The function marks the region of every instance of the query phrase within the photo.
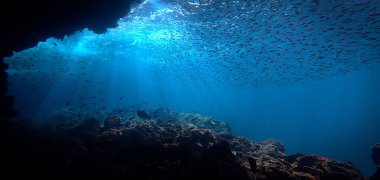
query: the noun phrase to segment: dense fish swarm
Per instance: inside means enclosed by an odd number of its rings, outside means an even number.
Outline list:
[[[56,75],[70,76],[78,74],[71,74],[68,65],[74,63],[83,63],[83,74],[88,73],[87,67],[93,63],[136,61],[144,62],[146,70],[156,77],[183,81],[190,80],[194,82],[215,82],[232,84],[242,86],[256,86],[262,84],[284,83],[298,81],[324,78],[360,69],[366,64],[380,61],[380,0],[325,1],[311,0],[272,0],[268,1],[260,0],[233,0],[229,1],[219,0],[146,0],[131,11],[129,15],[121,19],[117,28],[111,29],[105,34],[97,35],[86,30],[62,39],[50,39],[34,48],[17,53],[13,57],[6,59],[10,66],[9,74],[18,74],[24,72],[43,72],[48,71]]]

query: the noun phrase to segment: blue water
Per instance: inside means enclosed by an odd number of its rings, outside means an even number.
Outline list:
[[[318,154],[340,160],[353,162],[364,174],[369,175],[376,170],[369,157],[371,146],[380,141],[380,41],[380,2],[376,0],[370,1],[218,1],[169,1],[148,1],[137,6],[125,17],[120,20],[117,28],[109,29],[107,33],[98,35],[86,29],[61,39],[50,38],[34,47],[17,53],[5,60],[9,65],[9,94],[16,96],[15,108],[21,112],[20,117],[31,117],[43,119],[57,112],[81,111],[89,113],[109,112],[115,109],[130,106],[166,107],[176,111],[199,113],[217,118],[230,124],[234,133],[256,140],[276,137],[285,143],[288,154],[299,152],[310,154]]]

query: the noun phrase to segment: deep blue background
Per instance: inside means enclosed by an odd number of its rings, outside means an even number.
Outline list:
[[[96,82],[95,85],[76,83],[71,82],[76,78],[61,78],[51,83],[41,82],[40,89],[34,90],[18,81],[11,81],[10,92],[23,91],[16,96],[16,107],[22,112],[22,116],[29,116],[36,113],[43,115],[50,114],[62,108],[67,108],[81,109],[80,105],[86,105],[84,111],[107,111],[131,105],[158,107],[166,107],[178,111],[198,113],[215,117],[230,124],[234,133],[259,141],[268,138],[274,138],[282,140],[285,144],[288,154],[299,152],[310,154],[318,154],[344,161],[351,161],[364,173],[368,175],[374,172],[375,168],[370,159],[371,146],[380,141],[380,66],[376,65],[367,66],[360,70],[325,79],[286,84],[261,86],[248,88],[240,88],[225,86],[214,86],[210,84],[192,84],[179,81],[167,82],[163,79],[159,80],[149,76],[142,69],[143,63],[136,61],[131,61],[127,63],[122,63],[91,65],[92,74],[87,77]],[[29,78],[39,80],[38,73],[34,76],[29,75]],[[80,97],[86,99],[81,101]]]
[[[342,54],[349,59],[341,62],[340,57],[331,68],[308,56],[319,49],[298,43],[288,49],[307,47],[306,51],[279,51],[280,56],[272,58],[279,61],[276,68],[283,68],[282,63],[301,63],[293,60],[299,57],[322,69],[320,74],[317,67],[313,69],[314,75],[320,75],[326,78],[313,76],[295,83],[289,71],[297,73],[298,70],[308,72],[308,67],[294,66],[284,71],[267,71],[276,69],[266,56],[272,57],[274,53],[267,51],[258,51],[263,47],[271,49],[276,46],[267,46],[258,40],[256,50],[264,55],[256,61],[244,56],[236,62],[229,59],[212,60],[218,53],[208,55],[207,47],[203,48],[203,39],[196,41],[197,37],[191,39],[188,32],[180,26],[167,26],[166,22],[172,22],[170,13],[162,25],[153,20],[145,22],[149,25],[154,25],[151,29],[133,24],[126,24],[119,29],[120,33],[100,35],[95,35],[90,32],[78,33],[62,41],[51,39],[33,49],[18,54],[7,61],[10,65],[9,74],[9,95],[16,95],[15,108],[20,111],[22,117],[34,116],[40,119],[57,111],[81,111],[93,113],[107,111],[132,105],[158,107],[165,107],[178,111],[198,113],[215,117],[230,124],[234,133],[259,141],[268,138],[276,138],[284,141],[288,154],[299,152],[323,155],[343,161],[351,161],[363,172],[368,175],[375,171],[370,158],[371,146],[380,141],[380,66],[375,62],[379,61],[377,52],[367,53],[379,47],[375,40],[370,40],[368,45],[359,50],[354,42],[347,46],[340,44],[335,44],[339,47],[354,49],[357,54]],[[215,82],[224,78],[241,80],[240,76],[256,79],[265,78],[265,76],[252,77],[242,71],[241,67],[266,74],[284,75],[289,80],[277,84],[270,82],[263,85],[241,86],[224,82]],[[257,36],[267,41],[266,36],[272,36],[264,30],[273,30],[271,22],[264,21],[256,27],[263,27]],[[306,32],[307,40],[314,39],[314,31],[318,33],[322,25],[311,19],[316,27],[312,32],[301,28],[299,32]],[[194,55],[185,60],[172,58],[173,54],[183,58],[181,51]],[[350,32],[358,37],[347,37],[347,42],[363,36]],[[199,45],[193,52],[190,39]],[[377,25],[356,28],[373,30]],[[226,45],[235,40],[226,35]],[[252,66],[256,62],[263,62],[264,67]],[[361,53],[368,65],[360,63]],[[343,70],[337,73],[335,67],[341,65]],[[333,56],[337,55],[332,48],[328,55]],[[235,51],[223,51],[233,57]],[[177,34],[185,35],[178,40],[174,38]],[[292,38],[300,38],[297,30]],[[223,39],[211,37],[210,42]],[[311,13],[305,10],[300,16]],[[341,38],[331,36],[333,41]],[[230,65],[223,69],[222,63]],[[242,81],[238,84],[253,83]],[[302,22],[295,17],[294,22]],[[290,59],[281,59],[284,55]],[[153,61],[149,61],[149,57],[153,57]],[[358,46],[365,42],[359,41]],[[378,33],[372,32],[377,37]],[[206,32],[205,37],[210,37]],[[279,43],[285,47],[288,45]]]

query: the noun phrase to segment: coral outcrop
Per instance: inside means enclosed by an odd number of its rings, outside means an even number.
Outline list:
[[[316,155],[297,154],[289,156],[285,155],[285,147],[280,141],[271,139],[260,142],[256,142],[243,137],[233,135],[228,124],[197,114],[178,113],[165,109],[140,109],[131,107],[131,108],[115,110],[111,113],[92,117],[88,115],[54,115],[53,120],[40,123],[25,121],[13,126],[13,130],[9,137],[19,142],[15,143],[8,142],[6,147],[8,153],[5,158],[8,165],[4,172],[11,172],[16,169],[23,173],[6,173],[1,175],[14,178],[65,179],[204,179],[208,178],[213,179],[300,179],[304,180],[325,179],[364,179],[358,170],[352,165]]]

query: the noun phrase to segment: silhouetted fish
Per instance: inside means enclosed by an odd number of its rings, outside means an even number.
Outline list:
[[[143,119],[151,119],[151,117],[147,114],[148,113],[142,110],[138,110],[137,113],[138,117],[142,118]]]

